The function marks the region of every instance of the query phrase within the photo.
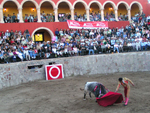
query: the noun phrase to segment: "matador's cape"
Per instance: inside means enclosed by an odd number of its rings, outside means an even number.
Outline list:
[[[100,98],[96,98],[97,102],[100,106],[104,106],[105,107],[111,105],[113,105],[115,103],[122,103],[123,99],[123,97],[121,93],[111,92],[111,91],[105,94],[105,95]]]

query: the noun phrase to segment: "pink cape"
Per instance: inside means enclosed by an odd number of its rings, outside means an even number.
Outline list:
[[[97,102],[100,106],[104,106],[105,107],[111,105],[113,105],[115,103],[122,103],[123,99],[123,97],[121,93],[118,93],[112,92],[111,91],[109,92],[102,97],[100,98],[96,98]]]

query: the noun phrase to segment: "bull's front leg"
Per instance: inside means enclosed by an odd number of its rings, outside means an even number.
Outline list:
[[[85,90],[84,95],[84,99],[82,100],[86,100],[86,96],[87,92]]]
[[[91,92],[89,92],[90,99],[91,97],[92,99],[91,95]]]

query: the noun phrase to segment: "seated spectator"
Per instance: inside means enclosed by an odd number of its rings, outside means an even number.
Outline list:
[[[16,48],[15,52],[15,56],[16,55],[21,59],[19,60],[23,61],[23,58],[22,53],[18,52]]]
[[[27,48],[25,48],[24,52],[23,52],[25,56],[26,60],[26,61],[31,60],[31,58],[29,52]]]
[[[78,54],[81,55],[81,47],[80,42],[77,46],[78,50]]]
[[[38,52],[40,59],[46,58],[45,57],[45,50],[42,46],[38,51]]]
[[[9,30],[6,30],[5,35],[6,37],[10,37],[10,33]]]
[[[114,53],[117,49],[118,54],[119,52],[119,46],[116,42],[114,45]]]
[[[64,46],[62,44],[58,50],[57,49],[58,57],[63,57],[64,50]]]
[[[73,55],[74,53],[76,57],[78,54],[78,49],[76,45],[74,45],[73,48]]]
[[[52,53],[56,54],[55,55],[56,58],[58,56],[56,47],[54,45],[52,48]]]
[[[145,40],[142,40],[141,45],[141,50],[142,52],[144,47],[146,52],[147,48],[147,44],[143,41]]]
[[[101,44],[98,44],[97,47],[98,54],[101,53]]]
[[[137,40],[136,44],[136,48],[137,52],[139,50],[141,50],[141,44],[139,40]]]
[[[9,53],[8,53],[6,49],[4,49],[3,57],[5,62],[5,63],[9,63],[10,61]]]
[[[12,51],[10,49],[8,51],[10,63],[11,61],[12,63],[14,55]]]
[[[83,45],[82,43],[80,52],[81,54],[79,55],[86,55],[86,49],[84,43]]]
[[[63,55],[64,57],[68,57],[69,55],[68,49],[68,45],[65,45],[64,48]]]
[[[29,51],[30,58],[35,59],[33,55],[34,50],[33,52],[32,48],[26,47],[29,48],[28,53]]]
[[[21,47],[21,50],[19,52],[22,54],[23,60],[26,60],[26,57],[24,53],[24,51]]]
[[[134,41],[133,40],[132,45],[133,51],[137,50],[136,49],[136,42]]]
[[[102,41],[101,44],[101,53],[106,53],[106,47]]]
[[[110,44],[107,42],[106,46],[105,44],[106,48],[106,51],[110,53]]]
[[[94,54],[98,54],[97,45],[97,43],[94,43],[93,46]]]
[[[3,55],[3,54],[0,50],[0,63],[3,63],[4,60]]]
[[[94,47],[92,43],[90,41],[89,48],[89,56],[91,53],[91,51],[94,56]]]
[[[128,51],[132,51],[133,50],[132,47],[132,43],[130,41],[127,43],[128,49]]]
[[[46,52],[45,56],[46,55],[45,57],[47,58],[51,58],[50,57],[52,54],[52,49],[49,45],[49,47],[47,47]]]
[[[72,49],[71,44],[69,44],[67,49],[70,56],[74,55],[73,54],[73,47]]]

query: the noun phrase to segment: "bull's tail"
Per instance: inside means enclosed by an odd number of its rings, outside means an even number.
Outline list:
[[[80,88],[81,91],[84,91],[84,89]]]

